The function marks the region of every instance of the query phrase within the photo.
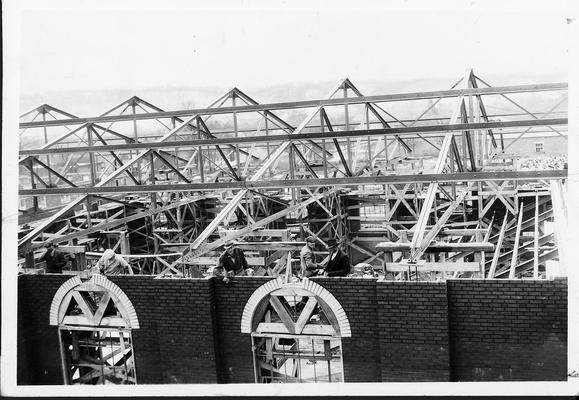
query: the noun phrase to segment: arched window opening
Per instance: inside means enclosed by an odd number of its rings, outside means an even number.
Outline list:
[[[242,332],[251,333],[255,376],[255,383],[293,383],[344,382],[341,337],[350,336],[350,328],[346,315],[332,295],[326,289],[306,279],[300,283],[283,284],[281,280],[269,282],[256,290],[246,306],[242,322]]]
[[[122,290],[104,276],[96,274],[84,283],[77,275],[64,283],[55,296],[52,303],[50,321],[51,325],[58,325],[63,377],[65,384],[137,384],[134,358],[132,330],[139,327],[134,308]]]

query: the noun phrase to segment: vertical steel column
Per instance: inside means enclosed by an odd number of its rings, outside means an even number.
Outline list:
[[[28,160],[30,173],[31,189],[37,189],[36,182],[34,175],[34,164],[30,158]],[[35,213],[38,208],[38,196],[33,196],[33,209]]]
[[[371,145],[372,140],[371,136],[367,136],[368,146],[368,155],[367,160],[370,162],[369,167],[370,171],[374,170],[373,166],[374,164],[372,161],[372,143]],[[367,103],[365,105],[365,121],[366,129],[368,130],[370,129],[369,116],[369,107]]]
[[[97,185],[96,179],[97,181],[95,166],[96,168],[95,157],[95,153],[91,152],[90,151],[89,156],[90,170],[92,187],[93,186]],[[93,146],[93,139],[92,135],[93,133],[93,128],[92,124],[88,124],[87,127],[87,135],[89,148]]]
[[[289,163],[290,175],[290,179],[295,179],[295,165],[294,154],[294,150],[293,146],[289,146]],[[296,192],[296,188],[292,187],[291,189],[292,199],[292,205],[297,203]],[[301,211],[300,214],[301,216]]]
[[[133,116],[133,128],[134,138],[137,143],[139,141],[138,136],[137,122],[136,115],[136,100],[133,99],[131,103],[132,112]],[[137,160],[138,178],[139,182],[142,182],[141,165],[141,161],[139,160],[141,159]],[[132,152],[130,152],[130,156],[132,159]],[[138,151],[135,153],[138,154]]]
[[[237,169],[236,173],[241,179],[240,157],[240,153],[239,144],[238,144],[234,147],[236,147],[236,161]],[[239,137],[238,127],[237,114],[234,110],[233,114],[234,134],[235,138]],[[231,96],[232,96],[232,103],[233,107],[236,107],[236,99],[237,95],[234,91]]]
[[[267,109],[264,113],[264,125],[265,133],[266,137],[269,136],[269,130],[268,117],[268,112]],[[270,144],[270,143],[268,140],[266,143],[267,155],[268,159],[269,158],[271,153]],[[272,171],[271,166],[268,170],[268,172],[270,176],[272,175]]]
[[[346,140],[347,151],[348,159],[347,161],[349,168],[352,164],[352,160],[351,141],[349,137]],[[344,104],[345,124],[345,128],[348,132],[350,130],[349,117],[349,111],[348,104]],[[344,99],[348,97],[347,87],[344,83],[343,88]]]
[[[201,182],[205,182],[204,175],[203,151],[203,146],[198,146],[197,149],[197,153],[198,159],[197,161],[200,178]],[[201,132],[199,124],[199,121],[200,117],[198,117],[196,126],[197,126],[197,134],[198,139],[202,139]]]
[[[150,159],[150,177],[149,175],[150,184],[155,185],[155,173],[154,158],[154,154],[152,151],[149,155]],[[157,209],[157,193],[152,191],[151,196],[151,202],[150,209]],[[154,254],[159,254],[159,240],[156,235],[152,232],[154,247]],[[151,217],[152,227],[153,232],[155,228],[155,220],[157,214],[152,214]]]
[[[176,168],[179,169],[179,149],[177,145],[176,144],[175,151],[175,156]],[[175,129],[175,118],[173,117],[169,120],[171,120],[171,130]],[[177,135],[173,135],[173,141],[176,142],[177,142]]]
[[[328,168],[327,155],[326,144],[325,139],[322,138],[322,144],[323,152],[322,156],[323,160],[323,170],[324,178],[328,178]],[[325,127],[324,122],[323,115],[320,111],[320,130],[322,134],[325,132]]]
[[[473,96],[468,95],[468,112],[465,123],[472,122],[474,121],[473,108]],[[463,155],[465,170],[468,163],[468,153],[466,140],[466,132],[463,131],[462,136],[462,142]],[[475,170],[478,156],[476,150],[476,146],[473,152],[474,154],[474,160],[470,160],[473,164],[471,170]],[[471,131],[470,134],[474,136],[475,140],[473,141],[476,142],[477,134]]]
[[[45,146],[48,142],[47,128],[44,124],[43,128],[45,144]],[[43,108],[41,112],[42,114],[42,119],[45,124],[46,121],[46,112],[47,112],[45,108]],[[52,187],[51,173],[47,170],[48,176],[48,185]],[[50,157],[47,153],[46,158],[46,164],[50,169]]]

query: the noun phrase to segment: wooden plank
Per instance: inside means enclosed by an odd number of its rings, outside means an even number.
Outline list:
[[[437,243],[432,243],[427,247],[426,251],[445,252],[455,252],[468,250],[471,251],[493,251],[495,247],[493,243],[487,242],[472,242],[458,243],[436,242]],[[395,242],[381,242],[376,245],[376,249],[389,252],[398,251],[406,251],[410,250],[411,243]]]
[[[245,234],[244,236],[249,237],[278,237],[282,238],[289,234],[287,229],[259,229],[261,230],[256,230]],[[219,231],[221,235],[222,232],[227,235],[228,233],[235,232],[235,230],[228,230],[224,229]]]
[[[518,256],[519,244],[521,229],[522,219],[524,207],[522,202],[519,208],[519,213],[517,226],[515,240],[514,244],[512,257],[510,265],[509,279],[515,279],[515,267],[518,261]]]
[[[470,236],[474,235],[478,233],[482,233],[487,231],[487,229],[475,228],[454,229],[448,228],[443,228],[439,231],[439,235],[448,236]],[[397,233],[404,232],[408,234],[413,232],[413,229],[408,230],[398,230]],[[427,226],[426,229],[428,230],[432,228],[432,226]]]
[[[234,242],[235,246],[243,250],[268,251],[275,251],[279,250],[288,251],[298,251],[302,249],[306,244],[306,242]]]
[[[539,264],[555,258],[560,257],[558,249],[550,249],[539,256]],[[533,266],[533,258],[523,262],[516,266],[517,272],[521,273],[528,270],[532,270]],[[506,275],[510,271],[509,267],[503,270],[496,273],[496,278],[500,278]]]
[[[386,270],[390,272],[405,272],[409,271],[413,272],[416,270],[419,272],[453,272],[457,271],[466,272],[480,272],[481,266],[479,262],[428,262],[415,266],[402,263],[386,263]]]
[[[566,200],[562,182],[550,180],[551,196],[551,200],[553,205],[554,217],[553,226],[555,235],[555,239],[558,247],[559,263],[559,269],[563,275],[567,274],[567,269],[570,268],[571,252],[568,252],[566,238],[569,232],[567,227],[568,221],[568,214]]]
[[[188,261],[187,264],[200,265],[218,265],[219,257],[197,257]],[[265,257],[247,257],[246,255],[246,259],[249,266],[265,266]]]
[[[301,335],[314,335],[335,336],[333,327],[331,325],[311,324],[307,324],[304,328]],[[287,326],[282,323],[266,323],[264,322],[259,324],[256,330],[257,333],[273,333],[290,334],[294,334],[288,330]]]

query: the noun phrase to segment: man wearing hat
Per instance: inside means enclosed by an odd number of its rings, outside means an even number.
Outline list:
[[[46,261],[46,273],[62,273],[62,268],[67,265],[67,260],[62,252],[58,251],[56,244],[48,240],[45,244],[46,252],[40,257],[39,261]]]
[[[327,244],[328,249],[330,252],[327,263],[324,269],[325,275],[331,277],[335,276],[340,277],[344,277],[348,275],[350,271],[350,264],[348,256],[339,248],[338,242],[334,239],[330,239]]]
[[[304,277],[309,277],[317,275],[321,265],[315,262],[315,256],[313,250],[315,246],[316,240],[314,236],[310,236],[306,238],[306,245],[301,249],[300,254],[301,276]]]
[[[122,256],[118,255],[111,249],[106,249],[100,259],[99,259],[95,265],[94,270],[102,274],[107,275],[115,275],[134,274],[134,273],[129,264]]]
[[[224,282],[229,283],[229,278],[233,276],[241,276],[245,275],[245,271],[248,267],[247,261],[244,254],[242,250],[236,247],[233,242],[229,242],[224,245],[225,251],[220,257],[218,263],[217,269],[223,270],[225,274]]]

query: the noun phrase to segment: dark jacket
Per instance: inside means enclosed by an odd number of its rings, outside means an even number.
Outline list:
[[[220,256],[218,266],[220,268],[224,268],[226,272],[234,271],[238,271],[241,269],[247,269],[248,265],[246,259],[242,250],[237,248],[233,249],[233,254],[231,257],[226,251]]]
[[[39,261],[46,261],[46,273],[62,273],[62,269],[67,265],[67,261],[63,253],[57,250],[54,251],[54,255],[51,250],[47,250],[41,257]]]
[[[328,276],[342,276],[344,277],[348,275],[350,271],[350,264],[348,256],[338,249],[338,253],[333,260],[331,257],[324,269]]]

